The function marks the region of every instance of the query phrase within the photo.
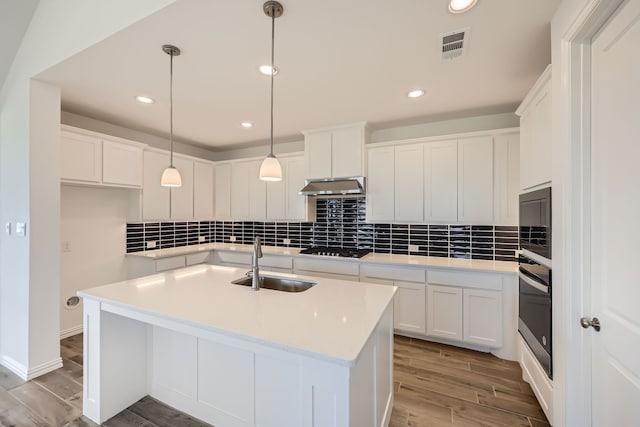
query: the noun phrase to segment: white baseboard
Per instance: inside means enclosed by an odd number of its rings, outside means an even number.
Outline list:
[[[59,357],[51,361],[42,364],[33,368],[27,369],[27,367],[8,356],[4,355],[0,357],[0,363],[17,375],[25,381],[28,381],[42,375],[62,367],[63,366],[62,359]]]
[[[51,361],[47,362],[33,368],[29,369],[27,377],[27,381],[62,367],[63,365],[62,359],[63,358],[59,357]]]
[[[60,338],[61,340],[81,333],[83,332],[83,325],[79,325],[74,327],[63,330],[61,330],[60,334]]]

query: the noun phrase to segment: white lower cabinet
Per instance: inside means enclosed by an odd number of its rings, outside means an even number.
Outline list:
[[[427,334],[431,336],[441,337],[446,339],[459,340],[463,340],[463,316],[462,289],[455,287],[431,285],[427,285],[427,311],[428,315],[427,324]]]
[[[208,263],[210,256],[210,251],[201,252],[156,259],[152,258],[132,256],[128,257],[129,271],[129,278],[131,279],[175,269],[198,264]]]
[[[397,286],[398,290],[394,298],[394,330],[419,334],[426,334],[426,321],[425,312],[426,304],[425,273],[424,269],[406,269],[366,264],[362,264],[360,271],[360,281],[365,282],[383,284]]]
[[[355,262],[336,260],[298,257],[294,259],[293,270],[295,274],[305,275],[342,280],[359,281],[359,263]]]
[[[430,271],[428,275],[427,294],[427,334],[433,336],[470,343],[492,348],[500,348],[503,344],[503,330],[505,326],[503,319],[504,307],[503,303],[502,276],[497,274],[438,271]],[[515,327],[512,322],[508,322],[508,327]]]

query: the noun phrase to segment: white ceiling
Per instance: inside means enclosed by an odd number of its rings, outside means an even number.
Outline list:
[[[275,64],[281,69],[275,80],[275,141],[301,137],[299,131],[365,120],[377,128],[394,123],[426,122],[431,117],[459,116],[461,112],[513,112],[550,60],[549,21],[560,0],[479,0],[474,10],[455,16],[447,11],[447,0],[323,0],[283,0],[284,15],[276,20]],[[269,78],[258,73],[257,66],[270,63],[270,19],[262,13],[262,0],[225,1],[217,0],[179,0],[174,4],[44,72],[40,77],[62,86],[63,109],[131,128],[165,136],[168,132],[168,90],[169,58],[160,48],[166,42],[182,48],[182,55],[174,59],[174,131],[178,140],[222,149],[267,140],[269,132]],[[464,28],[470,29],[466,56],[453,60],[440,59],[440,35]],[[158,100],[155,105],[142,105],[133,100],[136,94],[146,94]],[[422,98],[408,99],[405,93],[414,88],[424,88],[428,93]],[[256,124],[250,131],[240,127],[242,119]]]
[[[0,57],[0,87],[2,87],[19,46],[33,14],[38,4],[38,0],[0,0],[0,51],[2,54]]]

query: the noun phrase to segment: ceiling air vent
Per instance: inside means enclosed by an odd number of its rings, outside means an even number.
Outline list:
[[[468,37],[468,29],[465,29],[442,35],[442,59],[451,59],[459,57],[463,55],[465,51],[465,47],[467,43]]]

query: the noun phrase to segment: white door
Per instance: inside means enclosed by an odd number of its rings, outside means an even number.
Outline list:
[[[640,230],[636,224],[640,215],[640,169],[637,164],[640,157],[640,108],[638,104],[640,97],[640,56],[637,49],[640,44],[640,1],[626,1],[592,41],[592,60],[591,211],[591,262],[592,312],[586,315],[597,317],[602,325],[599,333],[589,328],[592,339],[592,425],[596,427],[615,426],[640,426],[640,277],[637,266],[640,259]]]

